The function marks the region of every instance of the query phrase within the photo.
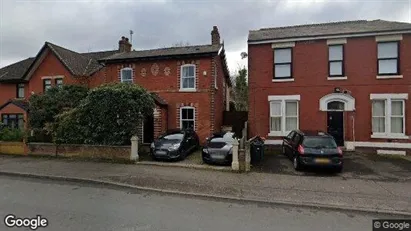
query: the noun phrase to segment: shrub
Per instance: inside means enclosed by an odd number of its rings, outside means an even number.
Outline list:
[[[56,143],[76,143],[110,145],[123,145],[129,143],[131,136],[137,134],[138,128],[143,117],[153,114],[154,102],[150,94],[144,89],[136,85],[121,83],[103,85],[90,91],[85,99],[75,108],[60,114],[57,118],[57,126],[55,130]]]
[[[5,127],[0,130],[0,140],[3,141],[16,141],[20,142],[23,141],[24,135],[24,131],[23,131],[19,129],[12,129]]]

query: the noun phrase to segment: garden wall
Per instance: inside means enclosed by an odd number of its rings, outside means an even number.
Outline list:
[[[63,157],[77,157],[84,158],[105,159],[116,160],[114,159],[130,160],[130,156],[131,146],[117,146],[95,145],[88,145],[66,144],[56,145],[52,143],[28,143],[28,154],[31,155],[56,156]]]
[[[16,142],[0,141],[0,154],[5,154],[20,155],[24,155],[24,143],[22,142]]]

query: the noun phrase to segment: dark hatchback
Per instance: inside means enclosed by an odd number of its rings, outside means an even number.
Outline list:
[[[231,132],[226,132],[224,133],[214,133],[211,137],[207,139],[207,143],[202,150],[202,158],[204,163],[211,164],[222,164],[226,165],[231,164],[232,160],[232,149],[233,145],[232,144],[235,138],[235,134]]]
[[[186,130],[174,129],[176,130],[170,130],[163,134],[150,145],[150,153],[153,159],[158,160],[156,159],[173,160],[183,160],[188,155],[199,147],[199,140],[198,136],[195,131],[191,130],[192,129]]]
[[[293,165],[296,170],[301,170],[306,166],[332,168],[339,172],[341,172],[343,168],[343,152],[337,145],[333,137],[325,132],[311,131],[305,131],[293,130],[283,140],[282,149],[283,153],[293,161]]]

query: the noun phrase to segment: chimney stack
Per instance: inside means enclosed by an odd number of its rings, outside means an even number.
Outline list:
[[[129,41],[129,39],[124,36],[122,36],[120,41],[119,39],[119,51],[122,52],[130,52],[131,50],[132,45],[131,44]]]
[[[211,44],[214,45],[220,45],[220,36],[217,26],[213,26],[213,30],[211,32]]]

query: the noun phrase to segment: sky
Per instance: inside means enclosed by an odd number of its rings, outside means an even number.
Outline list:
[[[241,59],[240,52],[247,52],[247,41],[248,31],[268,27],[287,26],[303,24],[365,19],[370,20],[379,19],[411,23],[411,0],[367,0],[357,1],[347,0],[343,1],[333,0],[287,0],[281,1],[259,0],[152,0],[105,0],[91,1],[69,0],[54,1],[46,0],[0,0],[0,68],[28,57],[34,57],[46,41],[59,45],[78,52],[109,50],[117,49],[120,36],[129,36],[129,31],[134,30],[132,42],[133,48],[137,50],[160,48],[181,42],[193,45],[211,43],[211,37],[210,33],[214,25],[218,26],[221,37],[224,41],[230,73],[234,75],[239,66],[247,66],[247,59]]]

